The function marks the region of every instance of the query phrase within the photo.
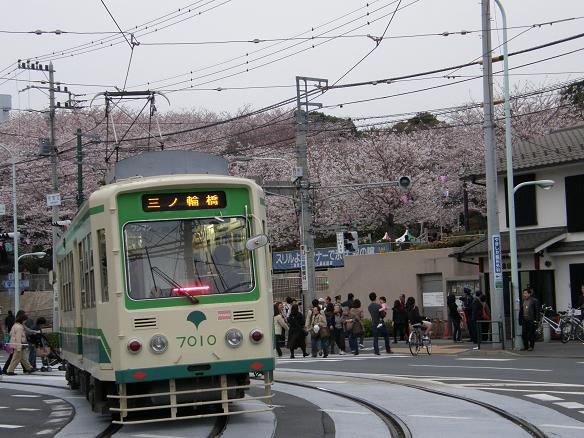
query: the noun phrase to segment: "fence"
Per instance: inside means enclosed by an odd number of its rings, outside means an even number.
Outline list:
[[[287,296],[294,298],[300,299],[302,294],[301,278],[298,276],[272,276],[273,297],[274,301],[284,301]],[[328,277],[315,277],[316,289],[316,296],[321,297],[327,295],[328,289]]]

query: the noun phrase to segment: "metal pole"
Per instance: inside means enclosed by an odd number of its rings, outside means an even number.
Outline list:
[[[83,187],[83,170],[82,161],[83,157],[82,150],[82,130],[78,128],[76,133],[77,139],[77,207],[80,208],[84,200]]]
[[[49,115],[50,133],[51,155],[51,166],[52,188],[53,193],[58,193],[57,168],[57,156],[56,145],[55,122],[55,97],[54,70],[52,62],[49,62]],[[53,277],[53,331],[58,333],[60,328],[59,317],[59,299],[56,281]],[[52,225],[52,268],[55,273],[57,264],[56,251],[58,237],[57,232],[57,227]],[[59,218],[59,213],[58,206],[52,206],[52,224],[55,224]]]
[[[487,211],[490,264],[489,262],[492,320],[503,322],[503,335],[505,335],[505,328],[501,254],[501,243],[499,231],[499,225],[497,193],[496,144],[493,108],[493,86],[491,45],[490,32],[490,13],[489,0],[482,0],[482,33],[483,67],[484,115],[485,167],[485,172],[487,191]],[[498,334],[493,332],[493,341],[497,342]]]
[[[12,192],[13,214],[13,223],[14,241],[13,245],[14,261],[14,280],[15,302],[15,316],[20,308],[20,287],[19,268],[18,241],[17,208],[16,176],[16,159],[13,154],[12,159]]]
[[[504,8],[499,0],[495,0],[502,17],[503,39],[504,67],[504,91],[505,131],[506,155],[507,196],[508,200],[508,215],[509,233],[511,268],[512,315],[512,321],[514,325],[514,329],[513,348],[517,350],[523,347],[521,335],[521,328],[519,324],[520,301],[519,290],[519,284],[518,261],[516,235],[516,225],[514,191],[513,157],[512,132],[509,81],[507,22],[507,18]]]

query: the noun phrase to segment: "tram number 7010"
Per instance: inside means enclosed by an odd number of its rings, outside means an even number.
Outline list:
[[[214,335],[210,335],[206,336],[201,335],[199,336],[189,336],[187,337],[183,336],[179,336],[175,338],[180,342],[179,348],[182,348],[186,346],[190,347],[203,346],[207,345],[211,346],[215,344],[217,340]]]

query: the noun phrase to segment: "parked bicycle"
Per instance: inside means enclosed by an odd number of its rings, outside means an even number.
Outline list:
[[[577,339],[581,342],[584,342],[584,326],[581,320],[575,316],[575,309],[570,309],[566,312],[560,312],[558,313],[563,314],[562,318],[563,322],[562,337],[562,342],[568,342],[569,340],[573,340]],[[564,341],[564,337],[566,340]]]
[[[543,322],[547,323],[554,332],[560,335],[561,343],[567,343],[572,336],[573,326],[570,322],[566,312],[559,312],[560,318],[559,323],[547,316],[550,314],[556,314],[551,306],[543,305],[540,314],[540,316],[536,330],[536,338],[541,339],[543,336]]]
[[[426,347],[427,354],[431,356],[432,348],[432,344],[430,338],[424,334],[423,329],[425,329],[421,323],[417,323],[412,325],[412,329],[408,339],[410,352],[414,356],[419,354],[420,350]]]

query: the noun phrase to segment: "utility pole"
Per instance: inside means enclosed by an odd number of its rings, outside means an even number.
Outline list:
[[[77,142],[77,153],[76,157],[77,161],[77,195],[76,199],[78,208],[81,206],[84,200],[83,187],[83,170],[82,161],[83,157],[82,148],[82,131],[79,127],[76,132]]]
[[[55,94],[54,71],[52,61],[49,64],[49,113],[50,135],[51,157],[51,166],[52,194],[58,194],[57,166],[57,155],[55,129]],[[52,205],[52,268],[54,273],[56,271],[57,261],[56,249],[58,237],[56,224],[59,219],[59,209],[58,205]],[[53,277],[53,332],[60,332],[59,299],[57,283]]]
[[[497,196],[497,189],[496,144],[494,118],[492,62],[490,11],[490,0],[482,0],[482,34],[483,68],[484,117],[485,167],[485,173],[487,192],[487,209],[489,260],[489,285],[491,301],[491,311],[493,321],[501,321],[503,328],[503,342],[505,338],[505,323],[502,268],[501,257],[502,247],[499,228],[499,220]],[[493,341],[499,341],[498,331],[493,329]]]
[[[308,309],[312,300],[316,298],[314,256],[313,214],[312,205],[310,201],[310,185],[307,150],[308,114],[310,106],[319,108],[323,105],[309,101],[308,90],[308,82],[315,83],[320,87],[328,87],[328,80],[322,79],[296,76],[297,96],[297,109],[295,113],[296,148],[298,172],[297,187],[298,187],[300,218],[300,237],[301,270],[303,305],[304,309]]]

